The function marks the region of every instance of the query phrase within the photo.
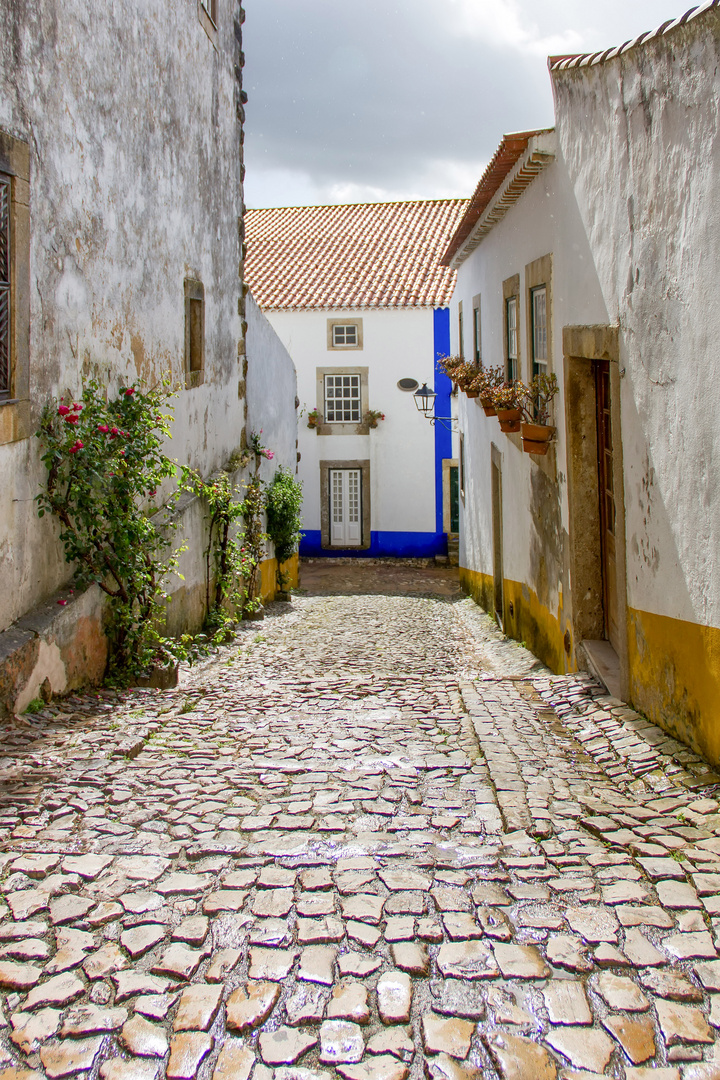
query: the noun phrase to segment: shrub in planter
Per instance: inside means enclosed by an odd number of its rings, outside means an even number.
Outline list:
[[[478,391],[480,402],[486,416],[496,416],[496,409],[493,397],[494,390],[503,384],[504,375],[502,370],[499,366],[494,368],[482,368],[477,372],[472,387]]]
[[[506,433],[511,433],[520,431],[522,413],[521,400],[522,384],[518,381],[510,383],[506,382],[494,389],[492,396],[501,430]]]
[[[322,421],[322,415],[318,409],[313,409],[307,413],[307,427],[311,429],[317,428]]]
[[[294,554],[301,535],[301,527],[302,485],[286,467],[280,466],[267,490],[266,499],[267,534],[274,545],[277,564],[277,587],[280,592],[284,592],[287,579],[280,566]]]
[[[524,452],[542,456],[546,455],[550,441],[556,429],[549,424],[551,403],[559,390],[556,374],[539,373],[535,375],[528,386],[522,388],[521,400],[522,416],[521,430]]]
[[[365,413],[364,420],[366,425],[370,428],[377,428],[379,421],[385,421],[385,414],[377,410],[369,410]]]

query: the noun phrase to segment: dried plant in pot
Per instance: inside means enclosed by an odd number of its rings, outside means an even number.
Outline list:
[[[540,456],[546,455],[556,428],[549,423],[551,404],[553,399],[559,391],[557,379],[555,374],[540,373],[535,375],[528,386],[522,388],[521,402],[522,412],[521,434],[524,452]]]
[[[368,428],[377,428],[379,422],[385,420],[385,414],[378,410],[372,410],[370,409],[365,413],[364,420]]]
[[[501,430],[506,433],[514,433],[520,431],[522,415],[521,400],[522,384],[518,381],[504,383],[494,389],[492,396]]]
[[[481,368],[474,379],[473,388],[478,391],[480,404],[484,411],[486,416],[496,416],[496,409],[493,396],[495,389],[503,384],[504,376],[501,367]]]
[[[452,381],[455,387],[459,382],[456,374],[457,370],[466,367],[465,362],[463,357],[459,356],[441,356],[437,358],[437,365],[443,373],[445,373]]]

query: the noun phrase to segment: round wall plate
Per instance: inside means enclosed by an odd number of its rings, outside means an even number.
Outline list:
[[[418,381],[412,378],[403,378],[398,381],[397,385],[399,389],[405,392],[415,392],[419,387]]]

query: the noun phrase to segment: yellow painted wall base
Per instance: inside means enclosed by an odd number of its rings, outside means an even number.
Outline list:
[[[691,623],[628,608],[628,655],[631,704],[664,729],[718,765],[720,761],[720,629]]]
[[[260,588],[260,596],[264,603],[274,601],[277,590],[277,560],[273,558],[264,560],[260,564],[261,579]],[[297,588],[299,581],[299,556],[297,553],[281,565],[287,580],[286,585],[287,589]]]
[[[508,636],[522,642],[555,673],[560,674],[577,669],[573,661],[572,641],[570,656],[566,653],[564,645],[565,626],[540,601],[535,592],[522,583],[504,578],[504,630]],[[494,606],[494,593],[492,576],[460,566],[460,586],[485,610],[492,613]],[[510,604],[514,610],[510,615]]]

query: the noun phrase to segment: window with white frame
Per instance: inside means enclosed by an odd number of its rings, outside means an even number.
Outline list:
[[[507,346],[506,369],[506,379],[510,382],[515,381],[518,377],[518,297],[510,297],[506,302],[506,336]]]
[[[531,290],[532,333],[533,363],[533,375],[546,373],[548,364],[547,304],[547,287],[543,285]]]
[[[324,396],[325,401],[324,416],[326,423],[359,423],[361,419],[361,377],[359,373],[325,375],[325,383]]]
[[[332,326],[332,342],[334,347],[357,347],[358,343],[358,329],[356,324],[337,324]]]

